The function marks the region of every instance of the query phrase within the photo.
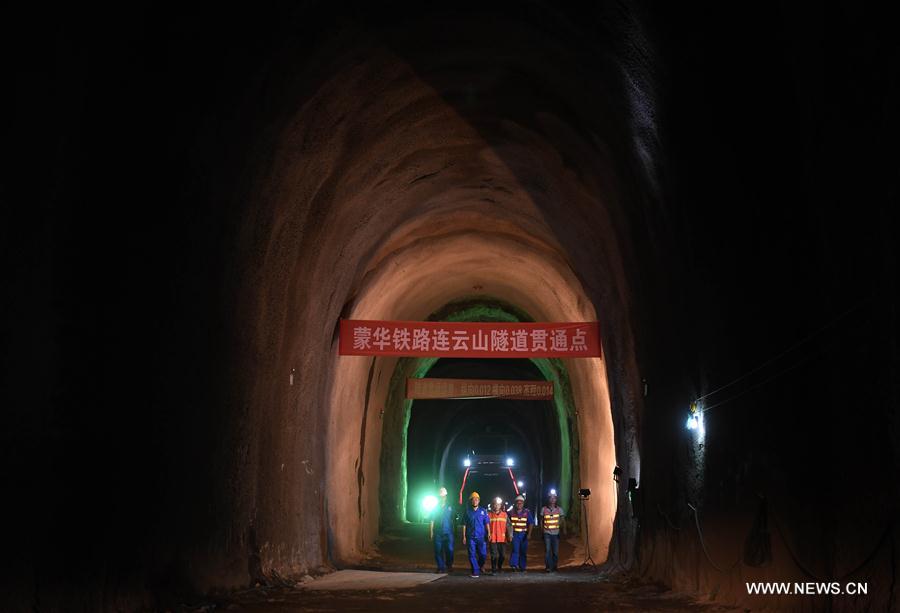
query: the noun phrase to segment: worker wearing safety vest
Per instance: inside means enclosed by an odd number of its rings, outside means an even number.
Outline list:
[[[514,572],[526,572],[528,542],[533,523],[532,515],[529,509],[525,508],[525,496],[519,495],[515,500],[515,506],[509,513],[510,526],[512,533],[512,552],[510,558],[510,566]]]
[[[562,508],[557,505],[557,496],[555,491],[552,489],[548,499],[548,505],[543,507],[541,511],[541,521],[545,546],[545,572],[553,572],[557,571],[560,530],[565,528],[564,520],[565,514]]]
[[[439,491],[440,502],[432,512],[432,516],[429,526],[429,534],[434,546],[434,553],[438,574],[452,571],[454,548],[454,511],[447,499],[448,494],[446,489],[441,487]],[[439,529],[435,533],[435,523]]]
[[[490,521],[487,511],[479,506],[481,498],[477,492],[473,492],[470,496],[470,505],[466,511],[462,534],[462,542],[465,546],[468,540],[468,549],[473,578],[479,577],[487,555],[486,541],[490,528]]]
[[[490,519],[490,527],[489,536],[491,563],[492,574],[497,574],[502,573],[502,567],[505,556],[505,549],[506,543],[510,540],[509,533],[509,520],[507,512],[502,509],[502,499],[496,498],[493,503],[492,507],[488,514]]]

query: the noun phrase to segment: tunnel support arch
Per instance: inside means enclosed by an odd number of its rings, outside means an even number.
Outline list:
[[[381,526],[386,527],[406,520],[408,488],[407,477],[407,435],[413,401],[405,399],[406,378],[424,378],[437,362],[439,358],[403,358],[398,361],[392,376],[385,409],[380,462],[382,474],[396,474],[399,488],[383,488],[380,494]],[[578,439],[575,403],[565,363],[558,359],[535,358],[530,360],[548,381],[554,381],[554,404],[560,440],[560,491],[562,505],[571,506],[573,478],[577,483],[578,465]],[[497,321],[502,322],[535,321],[526,312],[499,299],[487,297],[471,297],[449,303],[428,317],[428,321]]]

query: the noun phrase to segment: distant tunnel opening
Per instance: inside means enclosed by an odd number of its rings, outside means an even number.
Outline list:
[[[422,517],[416,505],[427,490],[443,486],[464,498],[479,484],[489,485],[502,498],[511,494],[503,488],[512,484],[490,471],[491,479],[475,466],[471,472],[472,480],[463,488],[464,471],[460,472],[462,454],[484,454],[486,449],[472,449],[483,446],[525,453],[529,471],[530,507],[542,498],[542,485],[546,481],[560,491],[562,504],[568,504],[575,471],[578,466],[575,417],[577,413],[567,369],[561,359],[449,359],[400,359],[392,379],[388,402],[389,414],[402,416],[393,426],[382,431],[381,483],[400,483],[398,488],[384,488],[381,493],[381,528]],[[435,400],[414,402],[404,397],[406,377],[546,380],[554,383],[553,401],[517,401],[490,399],[459,401]],[[452,301],[430,315],[429,320],[452,321],[534,321],[530,314],[500,299],[486,297]],[[488,499],[496,494],[480,492]],[[399,447],[399,462],[395,450]]]
[[[412,402],[407,441],[407,520],[416,521],[424,517],[421,502],[424,496],[443,486],[451,493],[451,499],[467,498],[471,492],[477,491],[487,500],[498,497],[511,502],[519,492],[525,493],[530,505],[540,499],[545,486],[559,488],[563,453],[570,457],[571,448],[560,444],[560,424],[553,401],[490,399],[420,400]],[[463,360],[445,359],[438,362],[428,373],[429,377],[519,380],[543,380],[542,373],[528,360]],[[464,466],[464,458],[469,459],[470,467]]]
[[[595,559],[606,559],[617,503],[615,490],[602,487],[616,463],[611,408],[605,364],[602,358],[513,360],[458,360],[430,358],[336,358],[332,403],[333,422],[328,447],[332,457],[328,494],[329,516],[340,517],[329,534],[334,563],[340,565],[365,554],[384,530],[423,518],[418,505],[426,491],[444,486],[458,497],[462,475],[459,463],[463,452],[486,443],[520,457],[529,506],[538,506],[550,486],[558,490],[576,531],[580,525],[580,509],[571,508],[575,489],[585,485],[597,492],[589,510]],[[594,321],[597,316],[589,301],[579,297],[578,282],[545,256],[521,251],[497,237],[485,241],[473,233],[446,239],[444,248],[434,252],[435,240],[428,245],[431,261],[440,261],[444,274],[434,277],[428,269],[405,267],[403,261],[417,256],[414,250],[402,252],[399,262],[384,265],[347,316],[358,319],[461,321]],[[554,383],[553,401],[517,402],[493,399],[460,401],[439,400],[414,402],[406,398],[406,379],[425,376],[446,378],[517,379],[548,380]],[[479,486],[484,501],[497,495],[511,501],[515,487],[504,490],[503,474],[475,474],[463,492],[464,497]],[[361,431],[353,428],[350,414],[342,418],[342,410],[362,407]],[[493,296],[457,298],[472,287],[491,287]],[[507,265],[511,257],[524,257],[530,261],[513,273]],[[359,458],[353,466],[339,460],[347,456]]]

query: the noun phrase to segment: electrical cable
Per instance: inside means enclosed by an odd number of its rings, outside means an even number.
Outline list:
[[[872,299],[874,294],[871,295],[852,306],[809,335],[796,342],[780,353],[740,376],[714,390],[696,398],[694,402],[699,402],[724,390],[743,380],[768,366],[793,350],[814,338]]]
[[[708,561],[713,568],[718,571],[725,574],[729,573],[739,566],[741,559],[739,556],[738,560],[727,569],[724,569],[720,567],[712,560],[705,543],[699,521],[699,516],[696,507],[689,503],[688,502],[688,507],[692,510],[695,518],[695,523],[702,548],[705,555]]]
[[[823,578],[810,571],[808,567],[801,562],[796,554],[791,547],[781,527],[776,514],[772,511],[772,518],[781,539],[790,556],[799,570],[810,578],[820,582],[842,582],[855,574],[869,564],[875,557],[891,533],[895,520],[890,520],[881,535],[877,543],[871,553],[867,556],[849,572],[845,573],[841,576],[833,579]]]
[[[661,516],[665,519],[670,528],[676,531],[680,531],[681,527],[674,525],[674,524],[666,513],[662,510],[661,506],[658,502],[656,506],[659,514]]]
[[[726,404],[735,400],[783,375],[795,370],[810,360],[813,356],[807,356],[795,364],[779,372],[748,388],[742,392],[725,400],[716,403],[707,407],[705,407],[700,411],[704,413],[722,405]]]
[[[887,541],[892,532],[896,519],[889,520],[872,551],[859,563],[849,571],[835,578],[822,578],[808,568],[799,558],[791,546],[783,530],[776,514],[770,509],[770,514],[780,538],[796,567],[809,578],[822,583],[843,582],[857,573],[871,563]],[[720,567],[711,557],[707,548],[700,524],[698,510],[694,505],[687,503],[694,515],[695,524],[702,549],[707,560],[714,569],[724,574],[730,573],[741,564],[741,558],[727,568]],[[673,529],[681,530],[673,525],[658,503],[657,510],[666,520]]]
[[[821,577],[814,573],[801,561],[792,548],[783,530],[776,514],[770,510],[771,516],[780,537],[793,562],[807,577],[820,582],[843,582],[857,573],[872,562],[890,536],[895,520],[889,521],[880,536],[873,550],[859,563],[849,571],[833,579]],[[707,559],[711,566],[722,573],[728,573],[735,569],[741,562],[740,558],[727,569],[723,569],[714,562],[708,552],[699,522],[699,516],[696,507],[688,503],[689,508],[694,512],[695,523],[702,548]]]

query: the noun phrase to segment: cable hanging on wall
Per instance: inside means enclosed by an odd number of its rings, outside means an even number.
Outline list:
[[[776,515],[772,512],[772,518],[774,522],[780,538],[794,563],[801,572],[811,579],[821,582],[842,582],[854,575],[867,566],[873,560],[889,537],[896,520],[890,520],[883,531],[871,553],[867,556],[851,570],[838,577],[832,578],[827,578],[821,577],[811,571],[799,558],[791,547],[778,519]]]
[[[876,293],[873,293],[842,312],[822,326],[774,356],[727,383],[711,391],[696,398],[693,402],[698,403],[727,389],[759,372],[815,338],[873,299]],[[810,358],[807,357],[799,363],[755,385],[744,392],[727,400],[718,402],[702,410],[705,411],[729,402],[785,373],[795,369]]]
[[[733,571],[740,565],[741,559],[740,557],[732,564],[726,568],[722,568],[713,561],[710,555],[705,542],[700,525],[698,512],[696,507],[690,503],[687,504],[693,513],[696,527],[701,546],[705,556],[712,567],[719,572],[727,574]]]
[[[664,518],[666,522],[670,528],[676,531],[680,531],[681,527],[674,524],[671,520],[668,514],[664,511],[658,502],[656,505],[659,515]]]
[[[780,538],[791,559],[796,567],[809,578],[821,582],[843,582],[856,574],[871,563],[888,540],[892,533],[896,520],[889,520],[871,552],[850,570],[835,578],[822,577],[811,571],[807,565],[802,562],[790,544],[776,514],[771,510],[766,511],[764,506],[761,511],[767,515],[770,514]],[[695,525],[703,553],[710,565],[719,572],[726,574],[730,573],[741,565],[742,560],[740,557],[732,564],[726,567],[719,566],[712,558],[707,547],[700,524],[698,510],[693,504],[687,503],[694,516]],[[661,515],[665,516],[659,506],[657,507]],[[747,566],[754,566],[752,563]]]
[[[742,397],[747,394],[790,372],[791,372],[802,366],[812,359],[812,356],[807,356],[795,364],[778,372],[773,375],[737,394],[726,399],[705,407],[700,410],[704,413]]]

